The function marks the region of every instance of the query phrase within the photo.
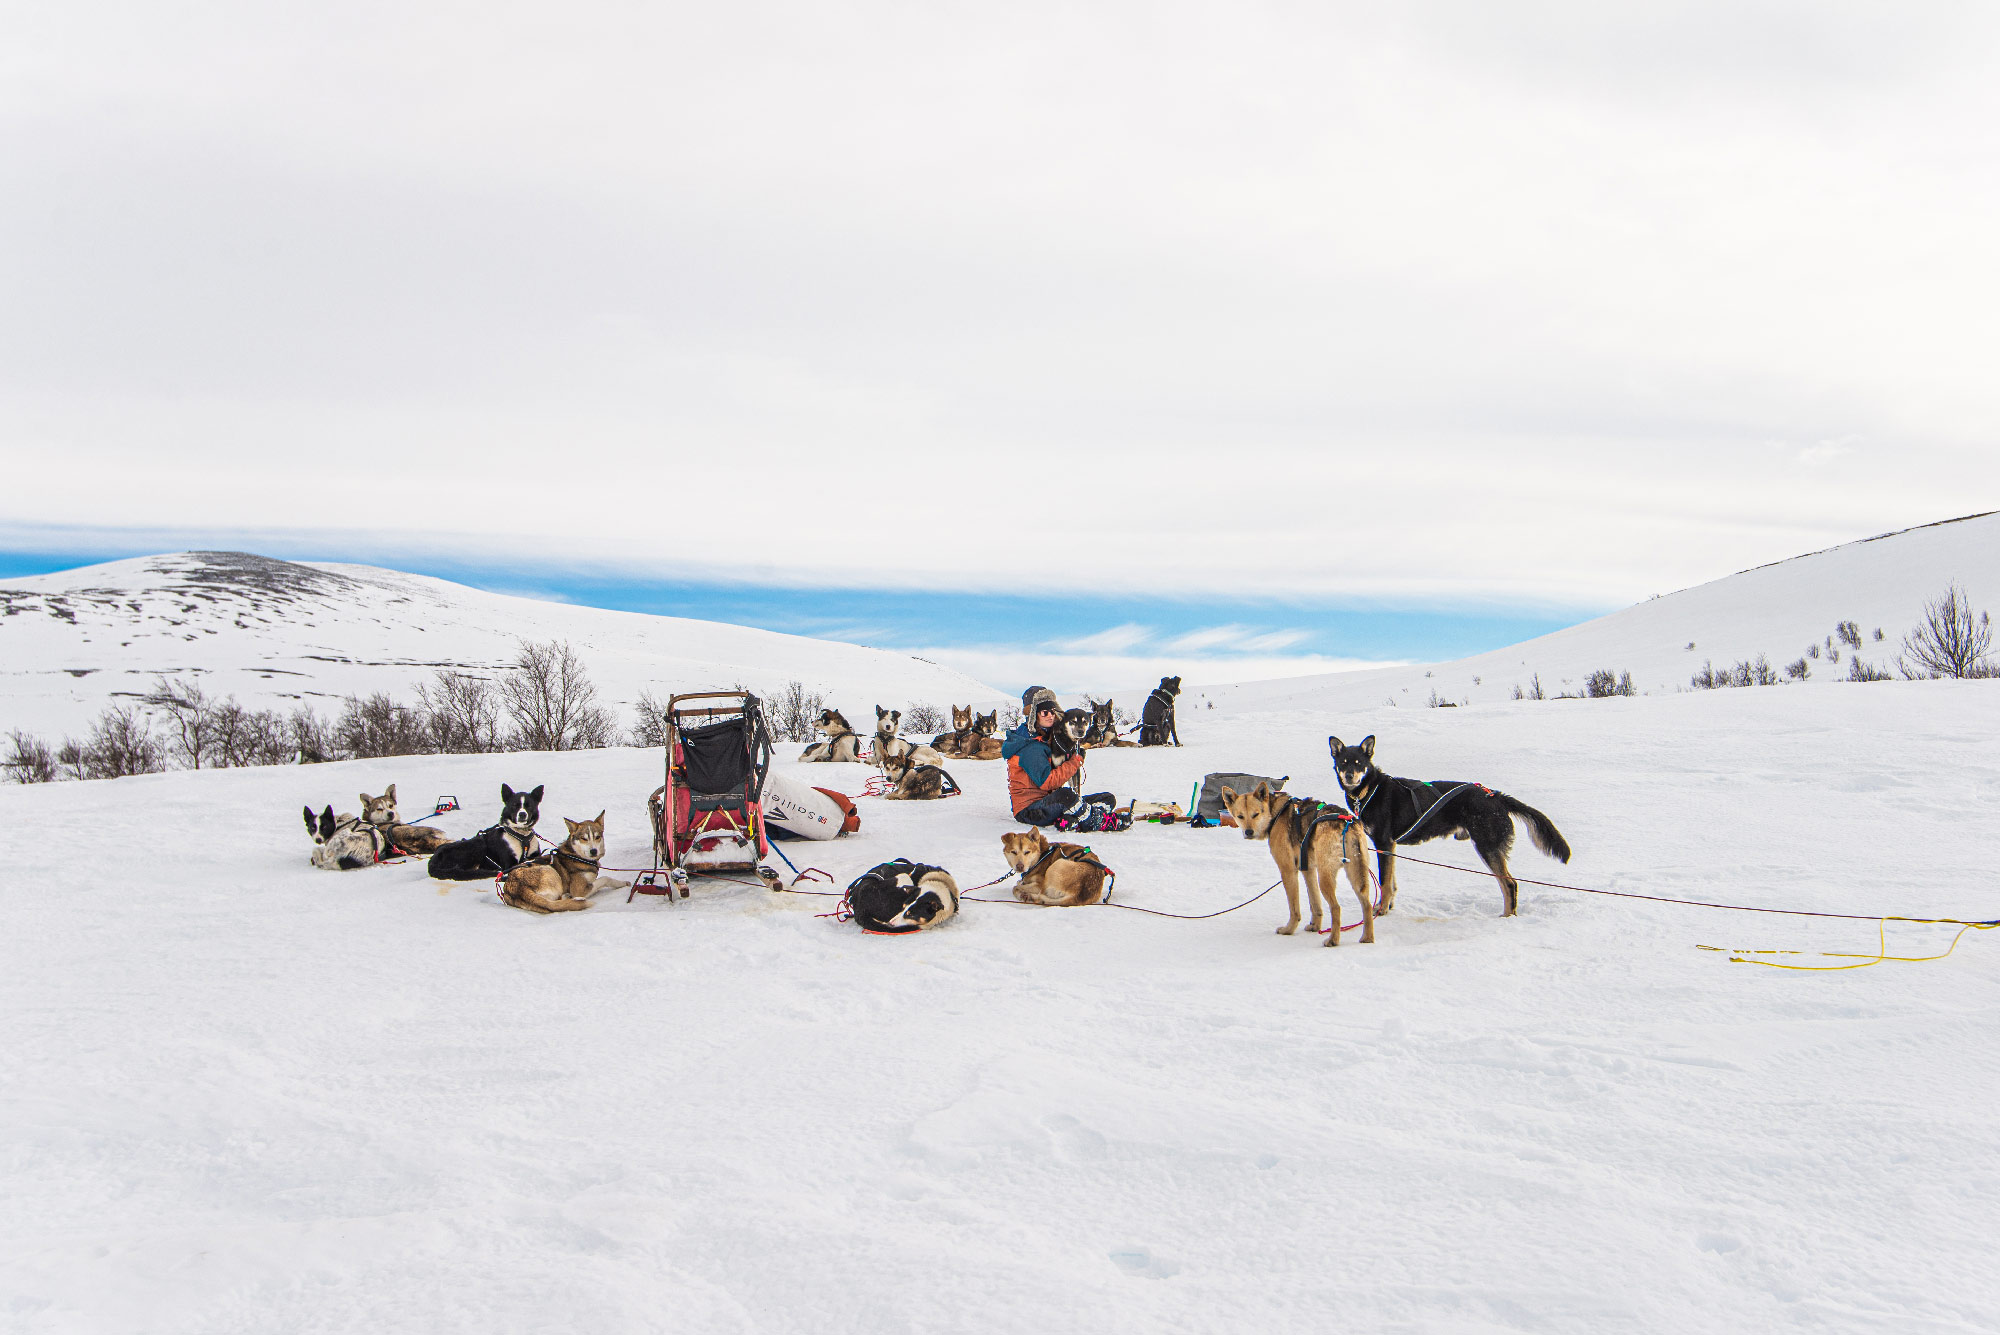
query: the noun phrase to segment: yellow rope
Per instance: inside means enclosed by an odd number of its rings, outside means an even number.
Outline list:
[[[1730,962],[1754,964],[1784,970],[1821,972],[1859,969],[1885,962],[1929,962],[1949,957],[1968,932],[1993,930],[2000,922],[1973,923],[1946,919],[1926,919],[1889,916],[1878,921],[1879,947],[1876,955],[1869,956],[1848,952],[1825,952],[1782,950],[1747,950],[1698,945],[1700,949],[1730,954]],[[1928,956],[1892,956],[1887,953],[1886,930],[1889,921],[1959,926],[1945,952]],[[1756,955],[1813,955],[1826,958],[1839,958],[1861,961],[1857,963],[1826,966],[1788,964],[1766,959],[1749,958]]]

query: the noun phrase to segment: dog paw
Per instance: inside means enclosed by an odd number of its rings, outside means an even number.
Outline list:
[[[1289,936],[1296,933],[1298,926],[1297,922],[1293,922],[1276,929],[1276,934]]]

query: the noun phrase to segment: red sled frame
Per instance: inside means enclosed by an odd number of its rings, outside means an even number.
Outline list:
[[[754,872],[766,886],[781,888],[779,873],[762,865],[770,851],[760,798],[771,760],[771,743],[758,697],[741,690],[678,694],[670,697],[663,714],[665,767],[664,784],[648,798],[655,859],[654,868],[637,876],[627,899],[643,893],[676,900],[688,898],[691,877]],[[689,776],[690,749],[695,752],[696,770],[713,769],[719,758],[725,768],[741,769],[720,792],[701,792]]]

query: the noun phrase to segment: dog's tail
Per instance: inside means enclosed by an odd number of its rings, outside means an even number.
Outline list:
[[[1504,803],[1510,814],[1522,817],[1528,824],[1532,841],[1540,851],[1562,863],[1567,863],[1571,855],[1570,847],[1558,829],[1545,814],[1505,794],[1496,794]]]

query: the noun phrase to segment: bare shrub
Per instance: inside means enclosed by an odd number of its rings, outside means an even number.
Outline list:
[[[596,704],[596,692],[579,657],[567,642],[534,643],[523,640],[513,670],[501,683],[500,694],[514,729],[508,744],[518,750],[561,751],[600,748],[611,744],[615,725],[609,712]]]
[[[1523,689],[1517,682],[1512,689],[1512,699],[1517,700],[1522,700],[1527,698]]]
[[[1812,659],[1818,659],[1821,654],[1821,646],[1817,642],[1808,646],[1806,656]]]
[[[1861,634],[1857,623],[1851,620],[1843,620],[1836,625],[1835,635],[1838,639],[1852,649],[1862,648]],[[1881,639],[1879,630],[1875,638]]]
[[[351,696],[345,699],[341,716],[334,726],[338,750],[351,758],[375,758],[424,754],[429,750],[422,716],[407,706],[395,701],[384,692],[376,692],[365,699]]]
[[[439,669],[432,681],[417,685],[419,719],[428,750],[442,754],[483,754],[500,750],[500,696],[489,680],[460,672]]]
[[[907,705],[903,712],[902,726],[913,735],[941,733],[949,728],[950,720],[949,714],[934,705],[920,702]]]
[[[1526,698],[1537,701],[1543,701],[1547,698],[1545,689],[1537,672],[1531,676],[1531,681]]]
[[[213,710],[213,765],[224,767],[265,766],[291,763],[297,751],[286,719],[274,711],[251,711],[238,704],[232,697]]]
[[[1856,654],[1850,657],[1847,680],[1851,682],[1871,682],[1892,680],[1894,676],[1885,668],[1866,663]]]
[[[1697,689],[1709,690],[1729,685],[1727,671],[1719,675],[1714,671],[1711,661],[1705,661],[1702,669],[1693,674],[1690,680],[1691,686]]]
[[[1804,656],[1783,668],[1786,680],[1801,681],[1808,679],[1810,675],[1810,668]]]
[[[1629,671],[1617,675],[1609,670],[1596,670],[1586,678],[1584,695],[1589,698],[1605,698],[1617,696],[1634,696],[1636,692]]]
[[[774,739],[791,742],[811,742],[817,737],[816,720],[826,706],[822,693],[808,690],[802,682],[795,679],[788,682],[770,701],[767,716]]]
[[[15,730],[9,733],[9,748],[7,756],[0,764],[12,781],[18,784],[37,784],[54,782],[59,772],[55,753],[49,745],[40,738],[20,730]]]
[[[154,691],[144,698],[144,703],[159,712],[165,719],[168,749],[185,767],[199,770],[205,762],[212,763],[213,734],[215,725],[214,706],[198,682],[191,680],[169,682],[164,676],[156,676]]]
[[[649,690],[642,690],[633,706],[635,723],[628,734],[629,744],[636,747],[660,748],[666,745],[665,703],[656,698]]]
[[[1880,642],[1884,640],[1884,633],[1881,627],[1876,627],[1872,633],[1872,639],[1876,642]]]
[[[348,758],[342,751],[337,730],[332,722],[302,703],[285,720],[290,742],[298,763],[305,764],[325,763]]]
[[[166,753],[147,720],[136,708],[113,706],[105,710],[94,723],[89,737],[81,742],[66,737],[55,756],[60,769],[74,779],[102,779],[161,772],[166,769]]]
[[[1897,664],[1905,679],[1960,678],[1980,676],[1993,638],[1989,613],[1982,611],[1975,614],[1963,591],[1954,583],[1936,598],[1925,604],[1921,622],[1905,636]]]

